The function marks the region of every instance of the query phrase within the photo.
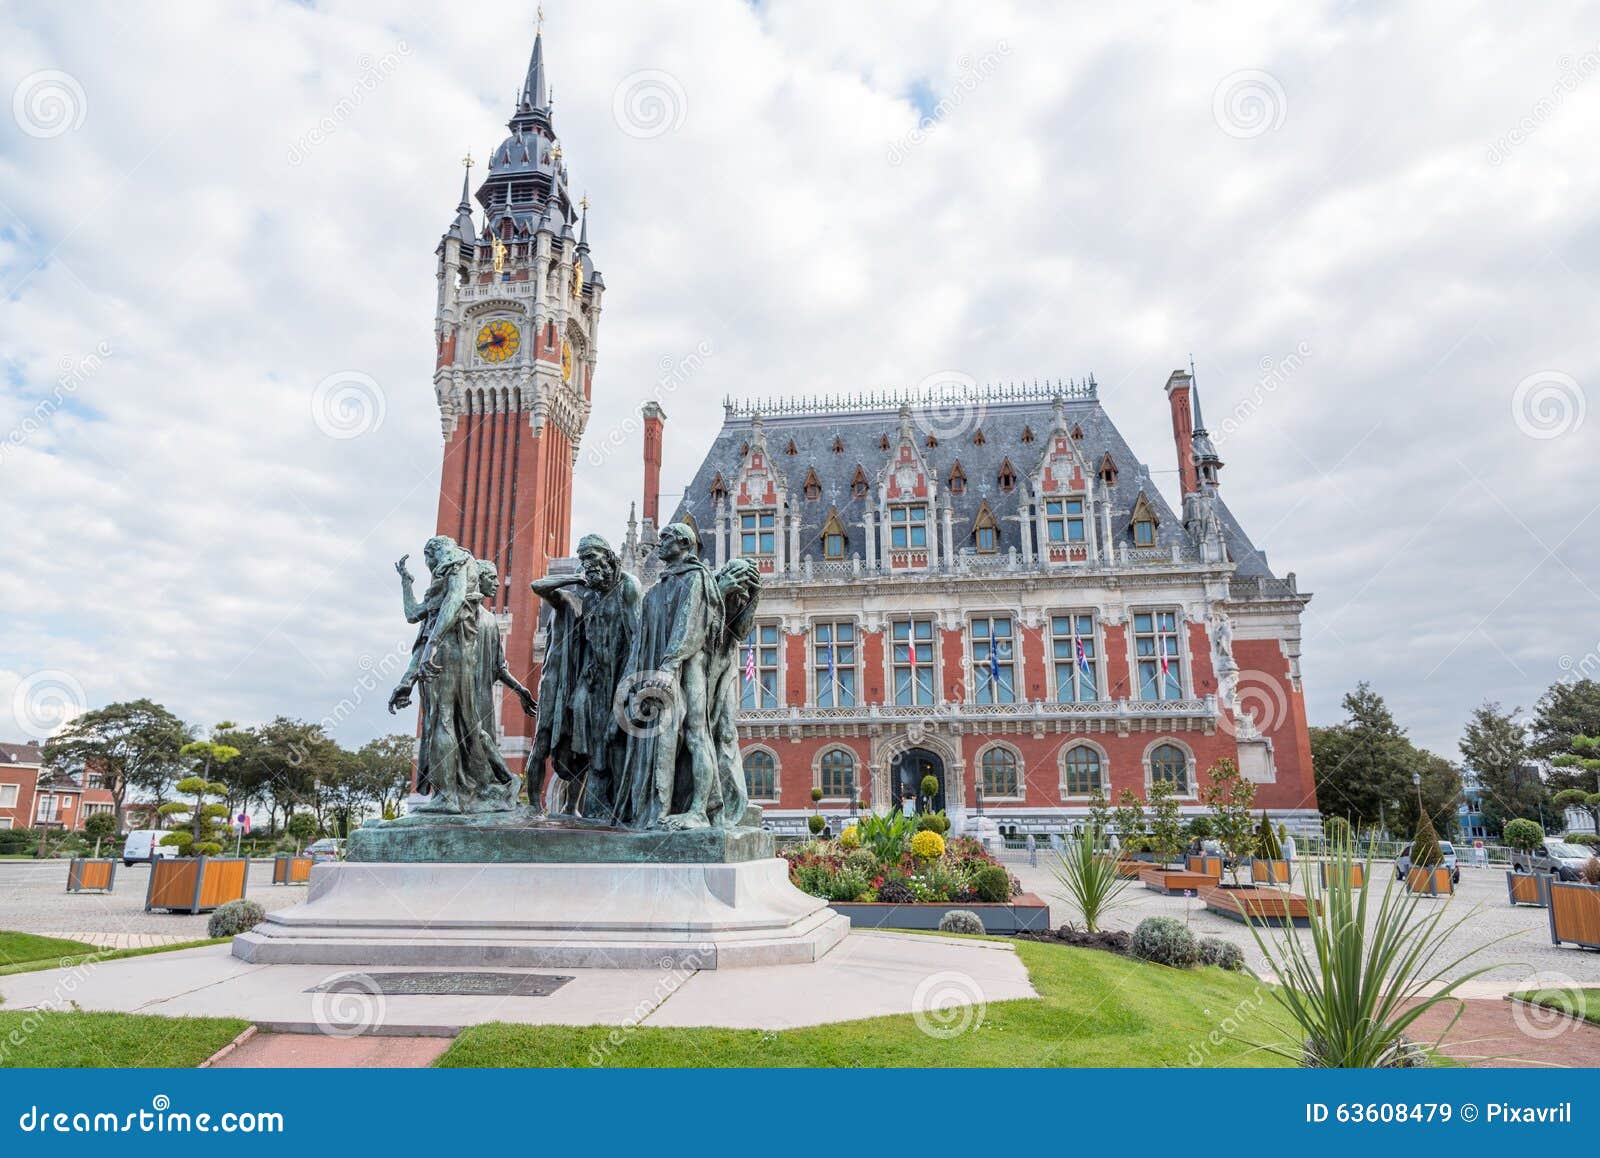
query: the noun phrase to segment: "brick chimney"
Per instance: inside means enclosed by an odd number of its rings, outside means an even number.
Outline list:
[[[664,410],[656,401],[645,402],[642,411],[644,422],[644,469],[643,518],[656,527],[660,528],[659,505],[660,479],[662,460],[662,437],[666,415]]]
[[[1191,373],[1180,369],[1172,372],[1165,387],[1169,402],[1174,440],[1180,478],[1181,493],[1186,496],[1198,492],[1198,477],[1194,460],[1193,437],[1193,424],[1190,398],[1192,381]]]

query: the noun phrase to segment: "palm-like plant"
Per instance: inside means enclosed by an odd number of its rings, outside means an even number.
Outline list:
[[[1266,930],[1252,918],[1248,927],[1280,984],[1269,990],[1305,1036],[1302,1043],[1253,1043],[1257,1048],[1317,1068],[1383,1068],[1408,1064],[1434,1053],[1462,1013],[1455,991],[1493,966],[1448,976],[1487,944],[1450,957],[1444,949],[1450,938],[1474,913],[1445,925],[1443,908],[1417,919],[1418,898],[1389,880],[1377,909],[1369,914],[1369,892],[1352,886],[1352,848],[1344,839],[1332,847],[1326,885],[1317,886],[1315,876],[1306,875],[1309,904],[1309,946],[1290,928]],[[1448,1002],[1455,1013],[1432,1044],[1412,1044],[1406,1032],[1431,1010]],[[1364,876],[1374,880],[1369,859]]]
[[[1064,839],[1062,848],[1056,855],[1050,869],[1064,890],[1064,896],[1079,910],[1087,932],[1098,932],[1101,921],[1116,904],[1120,896],[1135,881],[1119,876],[1115,859],[1099,852],[1104,834],[1097,828],[1090,829]]]
[[[898,811],[891,811],[882,815],[864,814],[857,823],[856,829],[863,846],[871,849],[881,865],[893,865],[899,863],[910,840],[917,828],[917,822]]]

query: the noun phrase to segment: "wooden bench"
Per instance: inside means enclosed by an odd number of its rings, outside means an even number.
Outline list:
[[[1286,924],[1302,927],[1308,924],[1311,916],[1320,910],[1314,903],[1303,896],[1272,888],[1226,888],[1217,885],[1201,889],[1200,897],[1210,911],[1241,923],[1250,921],[1269,926],[1282,926]]]
[[[1185,895],[1218,883],[1219,877],[1199,872],[1151,867],[1147,867],[1138,877],[1147,888],[1169,895]]]

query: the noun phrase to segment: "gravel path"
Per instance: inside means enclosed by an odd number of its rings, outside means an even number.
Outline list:
[[[1451,976],[1492,965],[1490,972],[1470,984],[1471,995],[1495,996],[1536,981],[1545,985],[1600,985],[1600,953],[1551,944],[1546,910],[1508,905],[1504,870],[1463,866],[1457,894],[1449,899],[1419,901],[1419,909],[1427,913],[1443,906],[1446,926],[1471,913],[1452,941],[1446,961],[1476,946],[1485,946]],[[1131,931],[1145,916],[1168,915],[1187,920],[1196,935],[1217,935],[1242,947],[1251,969],[1266,970],[1266,962],[1248,928],[1209,912],[1199,899],[1163,896],[1134,881],[1107,922],[1109,927]],[[1008,853],[1004,859],[1008,868],[1021,880],[1025,888],[1050,902],[1053,927],[1077,919],[1077,912],[1060,897],[1061,888],[1047,868],[1050,854],[1041,850],[1037,867],[1029,865],[1026,854]],[[1374,863],[1373,885],[1380,890],[1393,874],[1392,863]],[[1297,874],[1294,891],[1303,893]],[[1302,930],[1294,934],[1304,940],[1309,936]],[[1370,907],[1378,907],[1375,893]]]
[[[205,938],[209,914],[172,914],[164,911],[144,912],[144,903],[149,877],[149,866],[137,865],[130,868],[118,865],[113,894],[66,892],[67,860],[40,861],[0,862],[0,929],[49,934],[120,948]],[[252,861],[245,895],[272,911],[300,902],[306,896],[306,886],[273,886],[271,861]]]

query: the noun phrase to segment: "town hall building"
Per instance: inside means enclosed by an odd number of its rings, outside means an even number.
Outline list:
[[[741,746],[751,798],[775,829],[801,831],[814,808],[838,820],[857,810],[897,808],[931,776],[936,804],[961,825],[981,811],[1010,833],[1060,831],[1085,818],[1091,800],[1170,781],[1188,812],[1197,812],[1208,768],[1228,757],[1257,785],[1256,803],[1294,828],[1318,825],[1300,667],[1301,614],[1310,597],[1270,567],[1222,498],[1220,458],[1205,428],[1192,374],[1175,370],[1164,384],[1182,505],[1174,511],[1102,406],[1094,378],[965,390],[932,397],[877,391],[845,399],[732,401],[670,520],[691,523],[712,566],[749,557],[764,575],[759,618],[742,651]],[[586,205],[573,201],[548,95],[541,37],[537,37],[517,107],[474,195],[467,179],[455,219],[438,246],[435,390],[446,447],[437,528],[501,569],[499,607],[512,670],[534,687],[541,640],[531,579],[570,565],[573,467],[593,399],[604,282],[590,255]],[[626,565],[648,584],[659,527],[665,412],[646,402],[642,515],[619,545]],[[515,768],[527,757],[533,726],[510,701],[502,709],[502,747]]]

